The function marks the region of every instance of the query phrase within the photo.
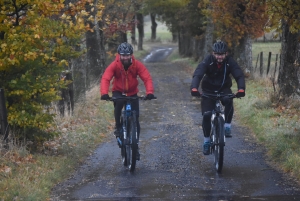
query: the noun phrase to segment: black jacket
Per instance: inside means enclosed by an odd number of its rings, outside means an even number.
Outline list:
[[[210,92],[220,91],[219,92],[232,87],[232,81],[229,75],[231,74],[237,82],[238,89],[245,89],[245,80],[243,72],[239,66],[232,57],[226,57],[220,68],[218,68],[217,61],[213,55],[209,55],[199,64],[194,72],[192,81],[191,85],[191,89],[196,88],[198,89],[202,79],[201,87],[203,91]]]

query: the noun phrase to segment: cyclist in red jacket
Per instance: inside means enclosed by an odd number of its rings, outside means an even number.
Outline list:
[[[106,69],[102,77],[100,85],[101,100],[109,100],[110,98],[108,94],[111,80],[113,79],[112,95],[113,97],[128,96],[137,96],[138,91],[138,81],[137,77],[141,78],[144,83],[146,91],[146,99],[150,100],[154,98],[154,89],[151,75],[145,66],[139,61],[134,58],[133,53],[133,47],[129,43],[125,42],[120,44],[117,50],[118,54],[115,59]],[[121,113],[124,103],[123,101],[117,101],[114,105],[115,127],[114,133],[116,137],[120,136],[122,126],[120,121]],[[132,109],[136,111],[137,117],[137,127],[138,137],[140,132],[139,115],[139,100],[137,99],[132,102]]]

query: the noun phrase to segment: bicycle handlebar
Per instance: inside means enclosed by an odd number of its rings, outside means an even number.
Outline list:
[[[237,94],[226,94],[216,93],[214,94],[204,93],[199,97],[204,97],[211,98],[220,99],[225,97],[233,99],[233,98],[237,98],[236,95]]]
[[[131,100],[139,99],[144,100],[150,100],[148,99],[144,96],[137,96],[133,97],[127,96],[122,96],[120,97],[110,97],[109,101],[113,101],[122,100],[124,101]],[[157,99],[157,97],[152,98],[155,99]]]

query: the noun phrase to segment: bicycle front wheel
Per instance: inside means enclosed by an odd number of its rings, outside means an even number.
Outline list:
[[[137,148],[137,128],[136,115],[134,111],[133,110],[131,118],[130,116],[128,120],[128,138],[130,143],[126,145],[126,150],[128,167],[131,172],[133,172],[135,169],[136,164]]]
[[[219,173],[222,171],[224,156],[224,148],[225,144],[224,137],[224,119],[220,116],[218,117],[216,117],[214,121],[215,126],[214,124],[215,133],[214,131],[215,136],[214,149],[214,159],[215,167],[218,173]]]
[[[125,166],[127,166],[128,161],[127,163],[126,148],[126,142],[127,138],[125,141],[124,136],[124,132],[123,127],[124,125],[122,124],[125,124],[125,128],[127,123],[127,122],[125,118],[125,114],[124,110],[121,118],[121,120],[122,130],[120,138],[121,142],[121,150],[122,164]],[[125,129],[125,134],[127,137],[127,133]]]

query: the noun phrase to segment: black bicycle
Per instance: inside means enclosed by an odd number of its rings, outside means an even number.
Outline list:
[[[225,136],[225,130],[224,126],[225,122],[224,107],[221,102],[221,99],[227,97],[225,98],[230,98],[232,99],[236,97],[235,94],[222,94],[218,93],[214,94],[209,94],[205,93],[207,94],[202,94],[202,98],[203,97],[209,98],[216,101],[215,107],[213,111],[212,110],[211,125],[210,139],[211,141],[211,148],[210,153],[215,155],[214,156],[214,161],[215,167],[218,173],[222,172],[224,156]]]
[[[137,99],[146,100],[145,97],[138,97],[140,96],[132,97],[123,96],[121,97],[113,97],[109,100],[114,101],[125,101],[121,117],[122,131],[122,132],[121,136],[117,138],[118,143],[121,149],[122,162],[124,166],[128,167],[131,173],[135,170],[137,157],[138,141],[139,141],[138,136],[139,138],[137,131],[137,122],[136,111],[131,109],[131,101]]]

